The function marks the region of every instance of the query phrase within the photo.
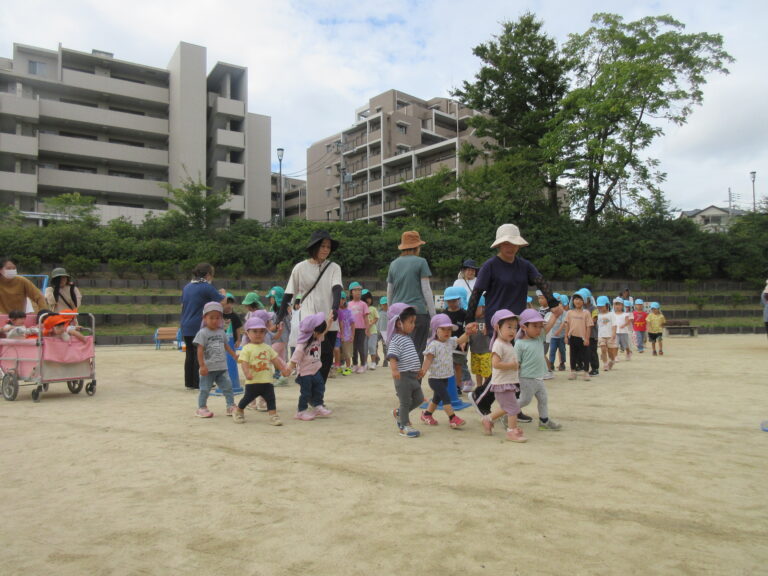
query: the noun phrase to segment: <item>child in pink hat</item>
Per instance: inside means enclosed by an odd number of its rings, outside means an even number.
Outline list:
[[[296,348],[290,360],[289,368],[297,371],[297,381],[300,387],[300,395],[298,403],[298,410],[294,418],[298,420],[309,421],[313,420],[317,417],[328,417],[333,413],[324,406],[325,380],[322,375],[321,346],[329,326],[333,320],[332,313],[326,314],[321,312],[307,316],[301,320]]]

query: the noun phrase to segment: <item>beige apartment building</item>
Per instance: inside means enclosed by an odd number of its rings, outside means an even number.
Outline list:
[[[228,189],[233,196],[226,207],[231,219],[248,218],[269,221],[271,214],[270,179],[270,117],[247,112],[247,68],[219,62],[207,73],[206,48],[180,42],[166,69],[118,60],[111,53],[95,50],[89,53],[59,47],[57,51],[14,43],[13,58],[0,58],[0,203],[14,205],[29,219],[42,223],[56,216],[46,211],[46,199],[69,191],[95,197],[98,214],[103,222],[122,216],[139,223],[151,212],[158,214],[169,208],[164,183],[178,188],[186,178],[200,179],[215,190]]]
[[[286,220],[307,219],[307,186],[306,181],[299,179],[287,177],[283,175],[282,191],[285,199],[284,216]],[[281,211],[280,202],[280,174],[272,172],[271,182],[272,214],[273,221],[279,220]]]
[[[463,143],[468,142],[480,147],[481,142],[465,122],[477,112],[445,97],[424,100],[396,90],[390,90],[370,99],[368,104],[356,110],[355,121],[349,128],[313,144],[307,152],[307,211],[310,220],[362,220],[374,222],[383,226],[392,218],[404,213],[400,203],[405,191],[402,184],[429,176],[444,168],[457,175],[462,170],[457,153]]]

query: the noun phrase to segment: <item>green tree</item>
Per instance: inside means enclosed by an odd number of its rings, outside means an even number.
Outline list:
[[[180,188],[174,188],[169,184],[162,184],[168,193],[172,211],[175,207],[185,216],[189,228],[205,232],[212,232],[216,225],[221,222],[226,213],[222,208],[231,196],[228,190],[220,191],[214,191],[199,180],[196,181],[187,176]]]
[[[447,168],[441,168],[441,170],[432,176],[403,184],[407,192],[401,201],[401,204],[408,214],[436,228],[442,228],[456,213],[456,199],[443,199],[456,190],[456,180]]]
[[[99,223],[96,213],[95,198],[90,196],[84,196],[77,192],[71,193],[63,193],[56,196],[44,199],[44,204],[47,211],[60,215],[64,221],[82,223],[93,227]]]
[[[563,48],[575,84],[562,101],[561,106],[542,142],[549,152],[548,157],[555,159],[549,170],[571,179],[570,196],[583,213],[586,224],[591,224],[613,203],[620,182],[635,182],[625,191],[630,195],[637,195],[646,190],[655,191],[665,176],[658,171],[658,160],[641,158],[641,153],[659,136],[664,134],[663,123],[685,124],[695,105],[702,104],[706,75],[713,72],[728,73],[725,65],[734,60],[723,48],[723,38],[719,35],[704,33],[686,34],[682,32],[684,25],[669,16],[646,17],[633,22],[626,22],[618,15],[602,13],[592,17],[593,26],[582,34],[572,34]]]
[[[502,33],[490,41],[474,48],[473,52],[483,63],[473,82],[464,81],[462,87],[452,93],[468,106],[486,113],[469,118],[468,123],[477,130],[477,136],[492,138],[483,145],[494,153],[495,160],[509,159],[530,165],[539,175],[541,188],[547,187],[550,207],[557,211],[557,173],[547,169],[556,164],[545,161],[547,152],[540,144],[567,88],[565,59],[561,55],[554,39],[542,32],[543,23],[530,13],[525,13],[515,22],[506,21],[502,25]]]

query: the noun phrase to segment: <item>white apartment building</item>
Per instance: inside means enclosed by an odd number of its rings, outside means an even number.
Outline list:
[[[206,74],[206,48],[181,42],[165,69],[119,60],[110,53],[96,50],[89,53],[62,48],[51,50],[14,43],[13,58],[0,58],[0,203],[15,205],[27,218],[42,222],[54,216],[46,212],[45,199],[71,191],[94,197],[102,222],[121,216],[140,223],[150,212],[158,214],[168,209],[168,196],[163,184],[179,187],[186,178],[200,179],[215,190],[229,189],[233,196],[226,207],[231,219],[248,218],[269,221],[271,213],[270,174],[270,117],[247,112],[248,73],[244,67],[219,62]]]

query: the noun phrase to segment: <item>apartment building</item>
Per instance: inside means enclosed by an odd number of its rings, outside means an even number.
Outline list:
[[[313,144],[307,152],[307,211],[309,219],[336,221],[366,220],[384,226],[388,220],[405,213],[400,202],[406,192],[402,184],[432,175],[444,168],[457,175],[462,169],[457,153],[463,143],[468,142],[480,147],[481,141],[467,125],[467,120],[477,112],[447,98],[424,100],[396,90],[389,90],[369,100],[368,104],[356,110],[354,123],[346,129]]]
[[[307,219],[307,192],[306,181],[299,179],[286,177],[282,174],[282,191],[284,198],[283,215],[286,220]],[[275,222],[280,219],[281,210],[280,199],[281,186],[280,185],[280,174],[272,172],[271,184],[272,212],[272,218]]]
[[[137,223],[151,212],[157,214],[168,210],[168,194],[162,185],[180,186],[186,178],[199,179],[216,190],[227,189],[233,194],[226,208],[231,219],[252,218],[265,221],[270,219],[270,117],[247,112],[247,68],[219,62],[206,74],[206,48],[180,42],[166,69],[116,59],[112,53],[96,50],[89,53],[59,47],[56,51],[14,43],[13,58],[0,58],[0,203],[16,205],[28,219],[42,223],[56,216],[47,212],[45,199],[71,191],[94,197],[102,222],[123,216]]]

